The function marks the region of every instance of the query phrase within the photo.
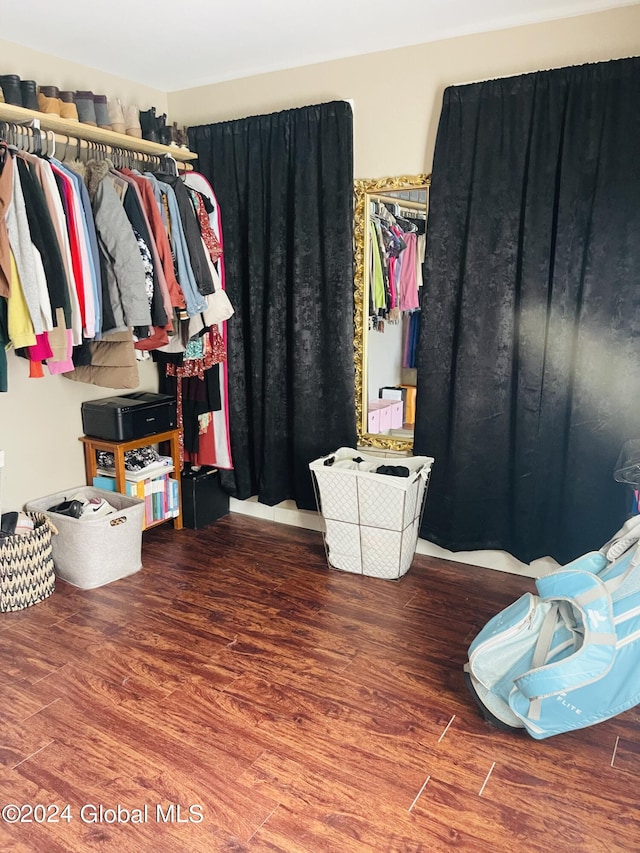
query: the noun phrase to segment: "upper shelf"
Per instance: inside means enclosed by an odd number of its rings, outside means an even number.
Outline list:
[[[0,121],[19,123],[26,123],[37,119],[42,130],[51,131],[70,140],[80,139],[103,144],[116,148],[153,155],[164,155],[168,154],[177,161],[184,162],[197,159],[198,154],[177,146],[168,146],[124,134],[118,133],[71,120],[61,118],[55,115],[30,110],[5,103],[0,103]]]

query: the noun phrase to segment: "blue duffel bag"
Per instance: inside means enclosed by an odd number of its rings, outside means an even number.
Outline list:
[[[632,517],[599,551],[588,553],[569,564],[536,581],[538,595],[527,593],[490,620],[472,642],[464,669],[466,683],[486,719],[503,729],[525,729],[534,738],[541,739],[564,732],[589,726],[610,718],[640,703],[640,516]]]

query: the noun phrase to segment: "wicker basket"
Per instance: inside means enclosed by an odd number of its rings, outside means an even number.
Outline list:
[[[17,611],[40,602],[53,593],[55,585],[55,575],[52,554],[52,534],[58,533],[55,527],[44,513],[34,512],[26,513],[34,522],[34,530],[28,533],[11,535],[0,538],[0,612]]]

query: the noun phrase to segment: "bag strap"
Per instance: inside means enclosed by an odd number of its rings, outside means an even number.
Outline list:
[[[614,536],[599,549],[599,553],[603,555],[608,561],[612,562],[618,559],[626,552],[635,545],[637,546],[640,541],[640,515],[629,518],[625,523],[614,535]],[[640,561],[640,551],[638,549],[631,562],[636,566]]]
[[[600,549],[600,553],[611,563],[604,571],[609,572],[617,567],[622,570],[615,577],[611,577],[604,582],[609,593],[613,594],[625,583],[636,569],[640,569],[640,516],[635,516],[628,520],[618,533]]]
[[[554,573],[538,580],[536,584],[543,600],[552,600],[554,605],[545,617],[534,654],[534,663],[532,669],[514,680],[515,687],[530,701],[528,716],[532,719],[539,719],[542,698],[567,692],[598,680],[609,670],[616,652],[616,635],[610,594],[604,582],[595,575],[577,570],[568,570]],[[581,648],[566,658],[555,663],[544,665],[559,619],[564,620],[561,605],[567,600],[582,612],[584,627],[584,638]],[[575,626],[567,625],[569,629],[575,631]]]

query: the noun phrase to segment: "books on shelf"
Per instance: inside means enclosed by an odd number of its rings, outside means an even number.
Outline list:
[[[126,484],[126,495],[144,500],[145,504],[145,528],[156,522],[178,517],[179,511],[179,488],[178,481],[169,475],[174,470],[172,465],[158,468],[155,474],[148,474],[142,478],[131,480],[128,475],[132,473],[138,474],[142,472],[127,472]],[[93,480],[94,487],[116,492],[115,472],[108,475],[99,473]]]

